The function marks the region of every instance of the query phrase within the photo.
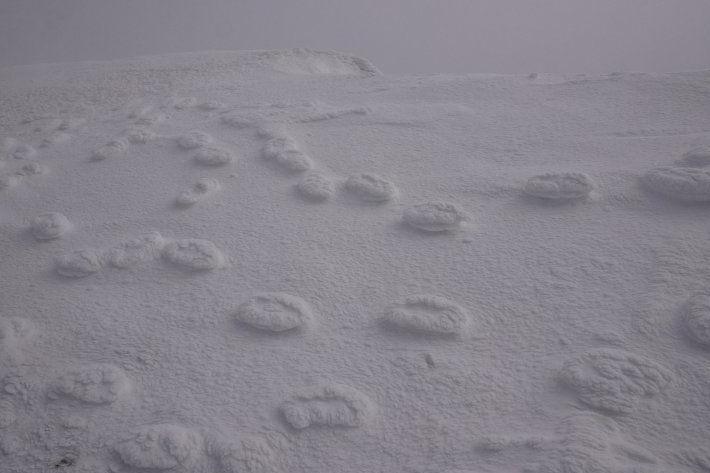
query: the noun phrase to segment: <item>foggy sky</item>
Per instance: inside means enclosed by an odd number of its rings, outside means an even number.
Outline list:
[[[522,73],[534,71],[565,72],[664,71],[710,69],[710,0],[0,0],[0,65],[66,61],[111,59],[138,55],[216,49],[271,49],[301,47],[347,51],[372,60],[382,71],[391,73],[478,72]]]

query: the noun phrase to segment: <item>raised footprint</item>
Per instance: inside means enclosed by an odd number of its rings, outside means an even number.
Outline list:
[[[162,256],[166,261],[184,269],[192,271],[202,271],[215,269],[225,266],[226,260],[221,251],[210,241],[202,239],[179,239],[167,243],[163,249]]]
[[[27,344],[36,334],[36,330],[35,326],[30,320],[20,317],[0,317],[0,348],[2,355],[2,359],[4,363],[14,363],[20,361],[22,358],[21,350],[23,345]]]
[[[204,132],[200,131],[191,131],[177,138],[177,143],[179,147],[185,150],[191,150],[206,146],[211,144],[213,140],[212,136]]]
[[[126,129],[124,133],[125,137],[133,144],[144,144],[149,142],[155,139],[157,135],[154,131],[149,128],[145,126],[138,125],[134,125]]]
[[[202,448],[202,439],[200,435],[192,430],[178,425],[165,423],[149,425],[136,429],[126,438],[114,445],[113,449],[123,463],[127,466],[138,469],[155,470],[168,470],[180,467],[184,467],[189,471],[190,466],[196,461]]]
[[[71,117],[62,119],[56,129],[62,131],[69,131],[77,129],[86,123],[86,119],[82,117]]]
[[[442,297],[429,295],[414,295],[409,297],[401,304],[394,305],[387,310],[382,319],[385,324],[391,327],[420,333],[444,335],[457,335],[463,331],[468,321],[468,315],[462,307]]]
[[[295,141],[289,137],[281,136],[269,139],[262,150],[264,158],[274,162],[287,171],[294,173],[303,172],[312,168],[313,164],[310,158],[303,152],[299,148]]]
[[[194,107],[198,104],[198,100],[194,97],[175,97],[169,100],[169,104],[173,106],[177,110],[185,110]]]
[[[30,222],[30,230],[35,239],[42,241],[55,239],[61,237],[72,229],[72,225],[65,215],[57,212],[51,212],[38,215]]]
[[[273,332],[282,332],[301,328],[312,321],[313,315],[310,307],[302,298],[283,293],[265,293],[254,296],[239,306],[234,317],[240,322],[261,330]]]
[[[93,161],[101,161],[107,159],[117,158],[125,155],[130,145],[128,140],[124,138],[120,138],[109,141],[109,142],[93,151],[91,159]]]
[[[56,272],[63,276],[75,278],[85,277],[101,270],[103,266],[103,255],[99,251],[92,249],[85,249],[72,252],[58,257],[55,261]]]
[[[198,150],[194,156],[194,161],[198,164],[212,167],[223,166],[232,162],[234,158],[233,153],[227,148],[219,146],[209,145]]]
[[[16,175],[24,177],[29,177],[37,175],[45,174],[48,172],[48,168],[46,166],[36,162],[30,162],[24,164],[16,173]]]
[[[7,190],[15,187],[20,184],[22,180],[22,176],[15,174],[5,174],[0,176],[0,191]]]
[[[292,400],[282,404],[281,411],[287,423],[295,429],[301,429],[318,426],[329,427],[362,427],[370,420],[374,413],[374,406],[367,396],[352,387],[339,384],[329,384],[309,388],[295,395]]]
[[[693,148],[685,153],[679,161],[679,163],[688,166],[694,166],[701,167],[710,165],[710,145],[706,145],[704,146],[700,146]]]
[[[710,201],[710,169],[706,168],[678,167],[660,167],[647,172],[642,179],[642,183],[651,191],[665,196],[671,199],[687,202],[706,202]]]
[[[538,198],[557,201],[574,200],[586,198],[593,191],[594,186],[591,180],[586,174],[578,173],[550,173],[532,177],[527,181],[523,189],[525,194]]]
[[[198,179],[196,183],[192,187],[181,192],[176,199],[176,205],[183,207],[188,207],[193,205],[204,199],[210,195],[218,191],[221,187],[219,181],[213,178],[202,177]]]
[[[208,100],[200,103],[197,108],[203,111],[212,111],[224,109],[226,107],[224,103],[217,101]]]
[[[566,362],[559,373],[559,380],[574,391],[581,402],[599,410],[616,414],[629,414],[642,399],[651,397],[663,391],[674,379],[672,372],[663,366],[645,357],[617,349],[598,349],[586,353],[573,360]]]
[[[258,435],[239,435],[237,440],[225,440],[218,438],[212,438],[205,441],[206,454],[214,459],[223,473],[270,473],[279,470],[279,459],[277,453],[272,445],[265,437]]]
[[[28,144],[16,142],[9,150],[7,153],[8,156],[15,159],[31,159],[36,157],[38,153],[36,149],[32,146]]]
[[[709,349],[710,347],[710,296],[703,294],[699,294],[694,296],[690,299],[684,312],[683,321],[688,335],[695,341]]]
[[[331,198],[335,191],[335,187],[331,179],[319,172],[310,172],[304,176],[302,180],[296,185],[296,188],[303,198],[315,202],[322,202]]]
[[[90,404],[107,404],[112,403],[124,396],[131,390],[131,382],[122,369],[116,366],[108,364],[92,364],[70,369],[55,380],[49,392],[50,398],[55,399],[62,397],[73,399]]]
[[[136,266],[146,262],[154,260],[160,257],[162,250],[168,241],[157,232],[150,232],[150,233],[124,241],[115,247],[107,250],[103,259],[115,268],[124,269]]]
[[[466,218],[464,212],[457,206],[451,203],[434,201],[418,204],[410,207],[405,210],[403,214],[403,222],[416,229],[428,232],[445,232],[454,230],[460,227],[462,223]]]
[[[344,184],[344,189],[361,201],[378,203],[390,201],[397,195],[397,188],[391,181],[374,174],[364,173],[349,177]]]
[[[509,445],[509,448],[525,449],[526,466],[525,471],[531,473],[579,473],[642,472],[646,473],[668,471],[667,469],[653,468],[658,461],[652,453],[628,441],[621,428],[612,418],[589,411],[580,411],[564,418],[561,424],[555,430],[555,435],[536,442],[532,448],[529,444],[519,445]]]
[[[40,144],[40,147],[45,148],[50,147],[55,145],[59,145],[67,143],[72,139],[72,135],[61,131],[56,131],[43,138]]]

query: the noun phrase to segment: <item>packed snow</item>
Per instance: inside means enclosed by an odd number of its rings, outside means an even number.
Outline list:
[[[398,472],[576,473],[659,472],[698,473],[710,471],[710,256],[707,243],[710,179],[710,72],[586,75],[574,74],[393,76],[380,73],[369,61],[342,53],[301,50],[208,52],[118,60],[0,68],[0,471],[9,473],[59,471],[87,473]]]

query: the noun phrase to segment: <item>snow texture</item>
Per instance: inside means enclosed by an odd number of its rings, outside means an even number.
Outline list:
[[[498,75],[382,75],[366,61],[347,54],[299,49],[280,51],[217,51],[78,63],[0,68],[0,472],[130,473],[360,472],[695,473],[710,471],[709,366],[707,205],[709,200],[710,72]]]

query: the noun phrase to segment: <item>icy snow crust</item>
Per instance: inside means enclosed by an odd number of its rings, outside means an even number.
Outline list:
[[[362,59],[338,53],[292,50],[194,53],[102,62],[0,68],[0,469],[4,472],[180,473],[303,472],[526,472],[531,473],[702,472],[710,469],[710,349],[707,151],[710,141],[710,73],[489,76],[386,76]]]

